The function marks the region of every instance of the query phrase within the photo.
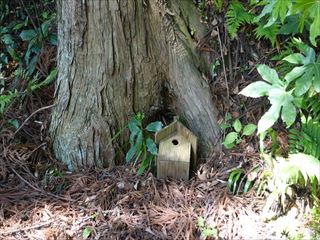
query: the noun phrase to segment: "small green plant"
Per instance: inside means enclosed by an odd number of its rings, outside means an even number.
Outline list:
[[[235,193],[236,195],[237,189],[239,193],[239,188],[241,187],[242,183],[244,183],[243,190],[242,188],[243,193],[247,193],[249,191],[253,184],[253,181],[249,180],[247,177],[245,181],[243,181],[244,173],[245,172],[241,169],[234,169],[230,174],[228,180],[228,186],[227,184],[229,191],[231,191],[234,195]]]
[[[1,91],[0,94],[0,118],[1,116],[5,111],[5,110],[9,104],[10,104],[14,97],[16,97],[18,93],[16,89],[14,92],[10,91],[9,91],[5,94],[4,95]]]
[[[236,37],[239,27],[244,24],[249,24],[253,23],[254,15],[248,12],[243,5],[243,4],[237,1],[232,1],[226,14],[227,20],[227,28],[230,35],[231,39],[234,39]]]
[[[267,189],[271,191],[274,198],[280,198],[281,204],[284,208],[285,204],[286,195],[290,193],[290,188],[292,185],[296,185],[307,188],[310,184],[313,196],[317,196],[320,180],[320,161],[316,158],[310,155],[305,154],[301,153],[296,154],[291,154],[286,158],[279,157],[273,158],[269,155],[263,155],[268,167],[262,175],[266,177]]]
[[[83,239],[88,239],[91,235],[93,231],[93,228],[89,227],[87,227],[83,230],[82,235]]]
[[[226,129],[231,128],[235,131],[230,132],[227,134],[223,143],[223,144],[227,149],[231,149],[232,148],[236,145],[240,143],[241,143],[243,137],[252,135],[256,129],[256,125],[252,124],[248,124],[243,127],[239,119],[236,119],[232,124],[232,125],[228,123],[229,120],[219,126],[223,129]]]
[[[198,220],[197,225],[199,229],[201,232],[201,233],[205,238],[210,237],[214,238],[218,236],[218,232],[216,228],[214,228],[207,226],[207,225],[204,218],[202,217],[198,217]]]
[[[316,60],[316,54],[314,49],[305,44],[299,39],[294,38],[293,41],[295,45],[300,51],[300,53],[294,53],[287,56],[283,60],[288,62],[295,66],[292,70],[285,75],[285,80],[290,83],[290,82],[294,82],[295,84],[294,92],[297,96],[301,96],[310,90],[311,88],[318,93],[320,92],[320,55]]]
[[[223,10],[224,4],[224,0],[212,0],[212,2],[218,12],[221,12]]]
[[[271,68],[266,65],[258,65],[257,69],[259,73],[264,81],[258,81],[250,84],[239,93],[245,96],[254,98],[264,96],[268,96],[271,106],[269,110],[263,115],[258,124],[258,133],[262,133],[271,127],[280,117],[286,124],[289,128],[295,121],[297,114],[297,109],[303,108],[306,103],[306,100],[315,94],[320,92],[320,56],[317,61],[314,49],[308,46],[298,39],[294,39],[293,41],[295,45],[301,52],[288,55],[283,60],[293,65],[294,67],[282,77],[280,78],[276,70]]]
[[[159,121],[153,122],[149,124],[144,128],[142,124],[144,118],[144,114],[138,113],[132,119],[129,123],[128,127],[130,131],[130,144],[131,146],[129,150],[126,155],[126,162],[131,162],[134,158],[134,165],[138,163],[139,159],[141,161],[140,166],[138,170],[138,175],[141,175],[144,171],[150,167],[157,154],[157,147],[152,137],[154,133],[158,132],[162,128],[163,124]]]
[[[254,30],[255,35],[258,40],[259,40],[262,38],[270,41],[273,47],[274,47],[276,42],[278,31],[279,33],[280,25],[277,23],[275,23],[271,25],[266,27],[263,23],[259,22],[258,21],[257,26]]]
[[[62,173],[58,168],[54,167],[55,168],[49,168],[45,173],[43,180],[44,186],[47,190],[57,193],[61,192],[66,187],[67,183],[65,177]]]
[[[294,123],[297,114],[295,104],[299,101],[293,94],[293,90],[286,91],[288,86],[289,86],[290,82],[284,81],[280,79],[276,71],[266,65],[257,65],[257,69],[261,77],[267,82],[259,81],[252,83],[242,90],[240,93],[245,96],[255,98],[263,96],[268,96],[271,106],[269,110],[262,116],[258,123],[258,133],[264,132],[272,126],[278,119],[280,115],[282,120],[286,123],[288,127]]]

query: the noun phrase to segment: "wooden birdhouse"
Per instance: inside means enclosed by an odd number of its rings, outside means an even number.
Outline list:
[[[162,178],[173,177],[171,178],[179,179],[188,180],[190,175],[190,168],[193,169],[195,168],[197,156],[197,137],[188,129],[181,123],[175,118],[175,121],[169,125],[158,132],[155,137],[155,142],[159,145],[159,149],[156,163],[157,165],[157,177]]]

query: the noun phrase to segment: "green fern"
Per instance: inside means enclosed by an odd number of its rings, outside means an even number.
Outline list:
[[[230,5],[227,14],[226,13],[227,19],[227,26],[231,39],[233,39],[236,37],[239,27],[244,24],[249,24],[253,23],[254,15],[248,12],[245,8],[241,3],[237,1],[233,1]]]
[[[297,154],[291,154],[286,158],[278,157],[275,159],[268,155],[264,155],[266,162],[270,164],[270,169],[268,170],[271,174],[267,182],[268,186],[267,187],[272,193],[274,195],[279,197],[281,201],[281,204],[284,208],[285,204],[286,194],[289,194],[289,187],[292,185],[297,185],[303,187],[310,187],[315,197],[318,191],[320,180],[320,163],[319,159],[307,154],[299,153]]]
[[[280,27],[278,23],[275,23],[270,26],[266,27],[265,28],[265,24],[263,24],[260,22],[256,23],[258,24],[257,28],[254,30],[256,38],[259,40],[262,38],[263,38],[270,41],[273,47],[275,44],[277,35]]]
[[[299,130],[295,129],[291,129],[289,132],[288,139],[289,137],[290,151],[293,152],[303,152],[303,153],[311,155],[319,159],[320,159],[320,124],[319,120],[309,117],[306,121],[305,117],[302,117],[302,122],[301,129]]]
[[[308,99],[307,108],[308,111],[310,116],[319,122],[320,122],[320,94],[317,94]]]

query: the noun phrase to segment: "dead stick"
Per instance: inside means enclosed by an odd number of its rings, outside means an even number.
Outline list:
[[[38,109],[29,116],[21,125],[15,132],[14,135],[16,135],[26,123],[28,121],[37,113],[44,110],[54,107],[56,104],[51,104],[53,105],[46,106]]]
[[[4,232],[0,232],[0,235],[7,235],[15,233],[29,230],[39,228],[50,224],[56,220],[57,219],[52,219],[51,221],[44,223],[28,227],[20,229],[16,229],[9,231]]]
[[[73,201],[73,202],[76,200],[69,198],[71,199],[69,199],[62,197],[59,196],[51,193],[50,192],[46,192],[41,189],[35,187],[25,179],[12,168],[10,167],[11,170],[25,183],[30,187],[36,191],[37,191],[45,195],[48,195],[61,200],[68,201]]]
[[[226,68],[223,54],[222,45],[221,39],[220,36],[219,28],[217,27],[216,27],[218,35],[219,44],[220,48],[220,52],[222,60],[223,67],[225,80],[226,87],[227,93],[227,97],[229,100],[230,95],[229,90],[227,77]]]

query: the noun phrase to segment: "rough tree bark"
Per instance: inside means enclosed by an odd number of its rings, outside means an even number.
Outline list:
[[[126,136],[122,135],[113,142],[112,137],[127,124],[131,117],[138,111],[144,112],[146,116],[152,116],[161,110],[169,108],[186,120],[188,126],[199,138],[202,151],[211,151],[219,140],[219,130],[216,120],[217,111],[212,102],[208,84],[201,75],[206,69],[206,65],[197,52],[195,39],[200,39],[206,29],[201,25],[191,0],[58,0],[58,35],[59,41],[58,64],[59,74],[56,87],[56,106],[53,112],[50,132],[53,140],[53,147],[57,158],[66,163],[70,170],[76,170],[83,167],[100,166],[113,166],[117,149],[126,142]],[[190,33],[196,29],[195,35]]]

